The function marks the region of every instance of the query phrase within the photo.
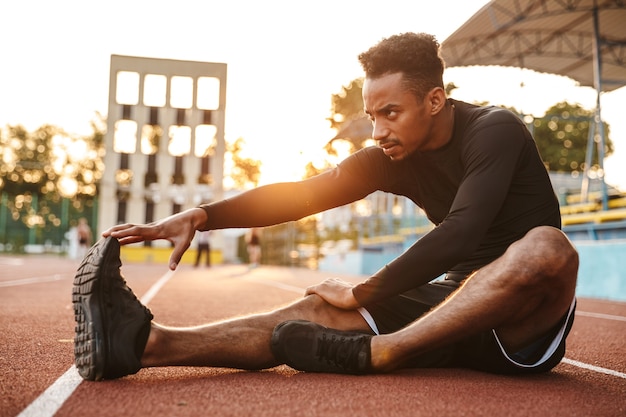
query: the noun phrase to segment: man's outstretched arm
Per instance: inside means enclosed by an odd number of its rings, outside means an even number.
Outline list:
[[[351,176],[343,175],[336,168],[304,181],[272,184],[256,188],[229,199],[186,210],[152,223],[143,225],[131,224],[116,225],[105,231],[102,235],[116,237],[122,245],[127,244],[162,239],[170,241],[174,246],[169,265],[172,270],[176,268],[185,251],[189,248],[196,230],[210,230],[230,228],[262,227],[294,220],[354,201],[367,195],[371,190],[362,186],[358,187]]]

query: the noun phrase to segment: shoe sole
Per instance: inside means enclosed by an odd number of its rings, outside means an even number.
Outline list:
[[[106,334],[104,325],[106,311],[104,301],[106,286],[104,281],[108,275],[102,272],[108,267],[119,267],[119,244],[116,239],[110,237],[99,240],[89,251],[81,263],[74,278],[72,296],[76,325],[75,329],[74,350],[76,367],[79,373],[85,380],[96,381],[103,379],[106,362]]]

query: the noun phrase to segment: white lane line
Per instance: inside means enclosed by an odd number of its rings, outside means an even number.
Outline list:
[[[60,408],[67,399],[68,399],[83,380],[78,373],[73,364],[69,369],[17,416],[20,417],[52,417]],[[170,270],[161,277],[157,282],[153,284],[140,300],[144,305],[149,303],[152,299],[165,284],[176,272]]]
[[[146,306],[158,292],[165,284],[170,279],[172,278],[176,271],[168,270],[156,283],[152,285],[148,291],[141,297],[140,301]]]
[[[272,281],[267,281],[257,278],[252,277],[254,278],[247,278],[250,280],[269,286],[293,292],[300,294],[304,296],[305,293],[305,289],[299,287],[281,283],[280,282]]]
[[[626,317],[606,314],[589,312],[582,311],[578,311],[574,314],[578,315],[588,317],[604,319],[609,320],[621,321],[625,321],[626,323]]]
[[[20,417],[40,417],[53,416],[59,410],[63,403],[67,400],[82,381],[82,379],[73,364],[68,370],[49,387],[34,401],[17,416]]]
[[[0,287],[8,287],[24,285],[56,281],[69,278],[69,275],[65,274],[66,275],[59,274],[55,274],[50,276],[35,277],[15,280],[6,281],[0,282]]]
[[[619,372],[617,371],[588,364],[567,358],[562,358],[562,362],[578,367],[600,373],[618,377],[621,378],[626,379],[626,373]]]
[[[24,260],[20,258],[14,258],[0,257],[0,265],[15,266],[20,266],[24,264]]]

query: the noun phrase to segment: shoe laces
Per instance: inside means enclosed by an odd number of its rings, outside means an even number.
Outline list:
[[[367,341],[367,335],[330,335],[324,333],[318,340],[316,356],[328,363],[350,371],[356,371],[360,370],[359,363],[359,355]]]
[[[126,281],[121,274],[118,273],[113,282],[111,288],[107,302],[111,307],[115,303],[119,303],[136,308],[136,306],[141,306],[141,309],[145,315],[152,317],[151,311],[142,303],[128,285]]]

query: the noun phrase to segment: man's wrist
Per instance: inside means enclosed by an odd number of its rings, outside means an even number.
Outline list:
[[[359,301],[356,297],[354,290],[356,287],[357,286],[353,286],[350,292],[352,300],[350,300],[354,303],[355,307],[353,308],[358,308],[362,307],[361,303]]]
[[[193,222],[195,229],[201,231],[208,230],[207,226],[208,220],[208,211],[202,206],[200,206],[192,209],[191,208],[193,217]]]

